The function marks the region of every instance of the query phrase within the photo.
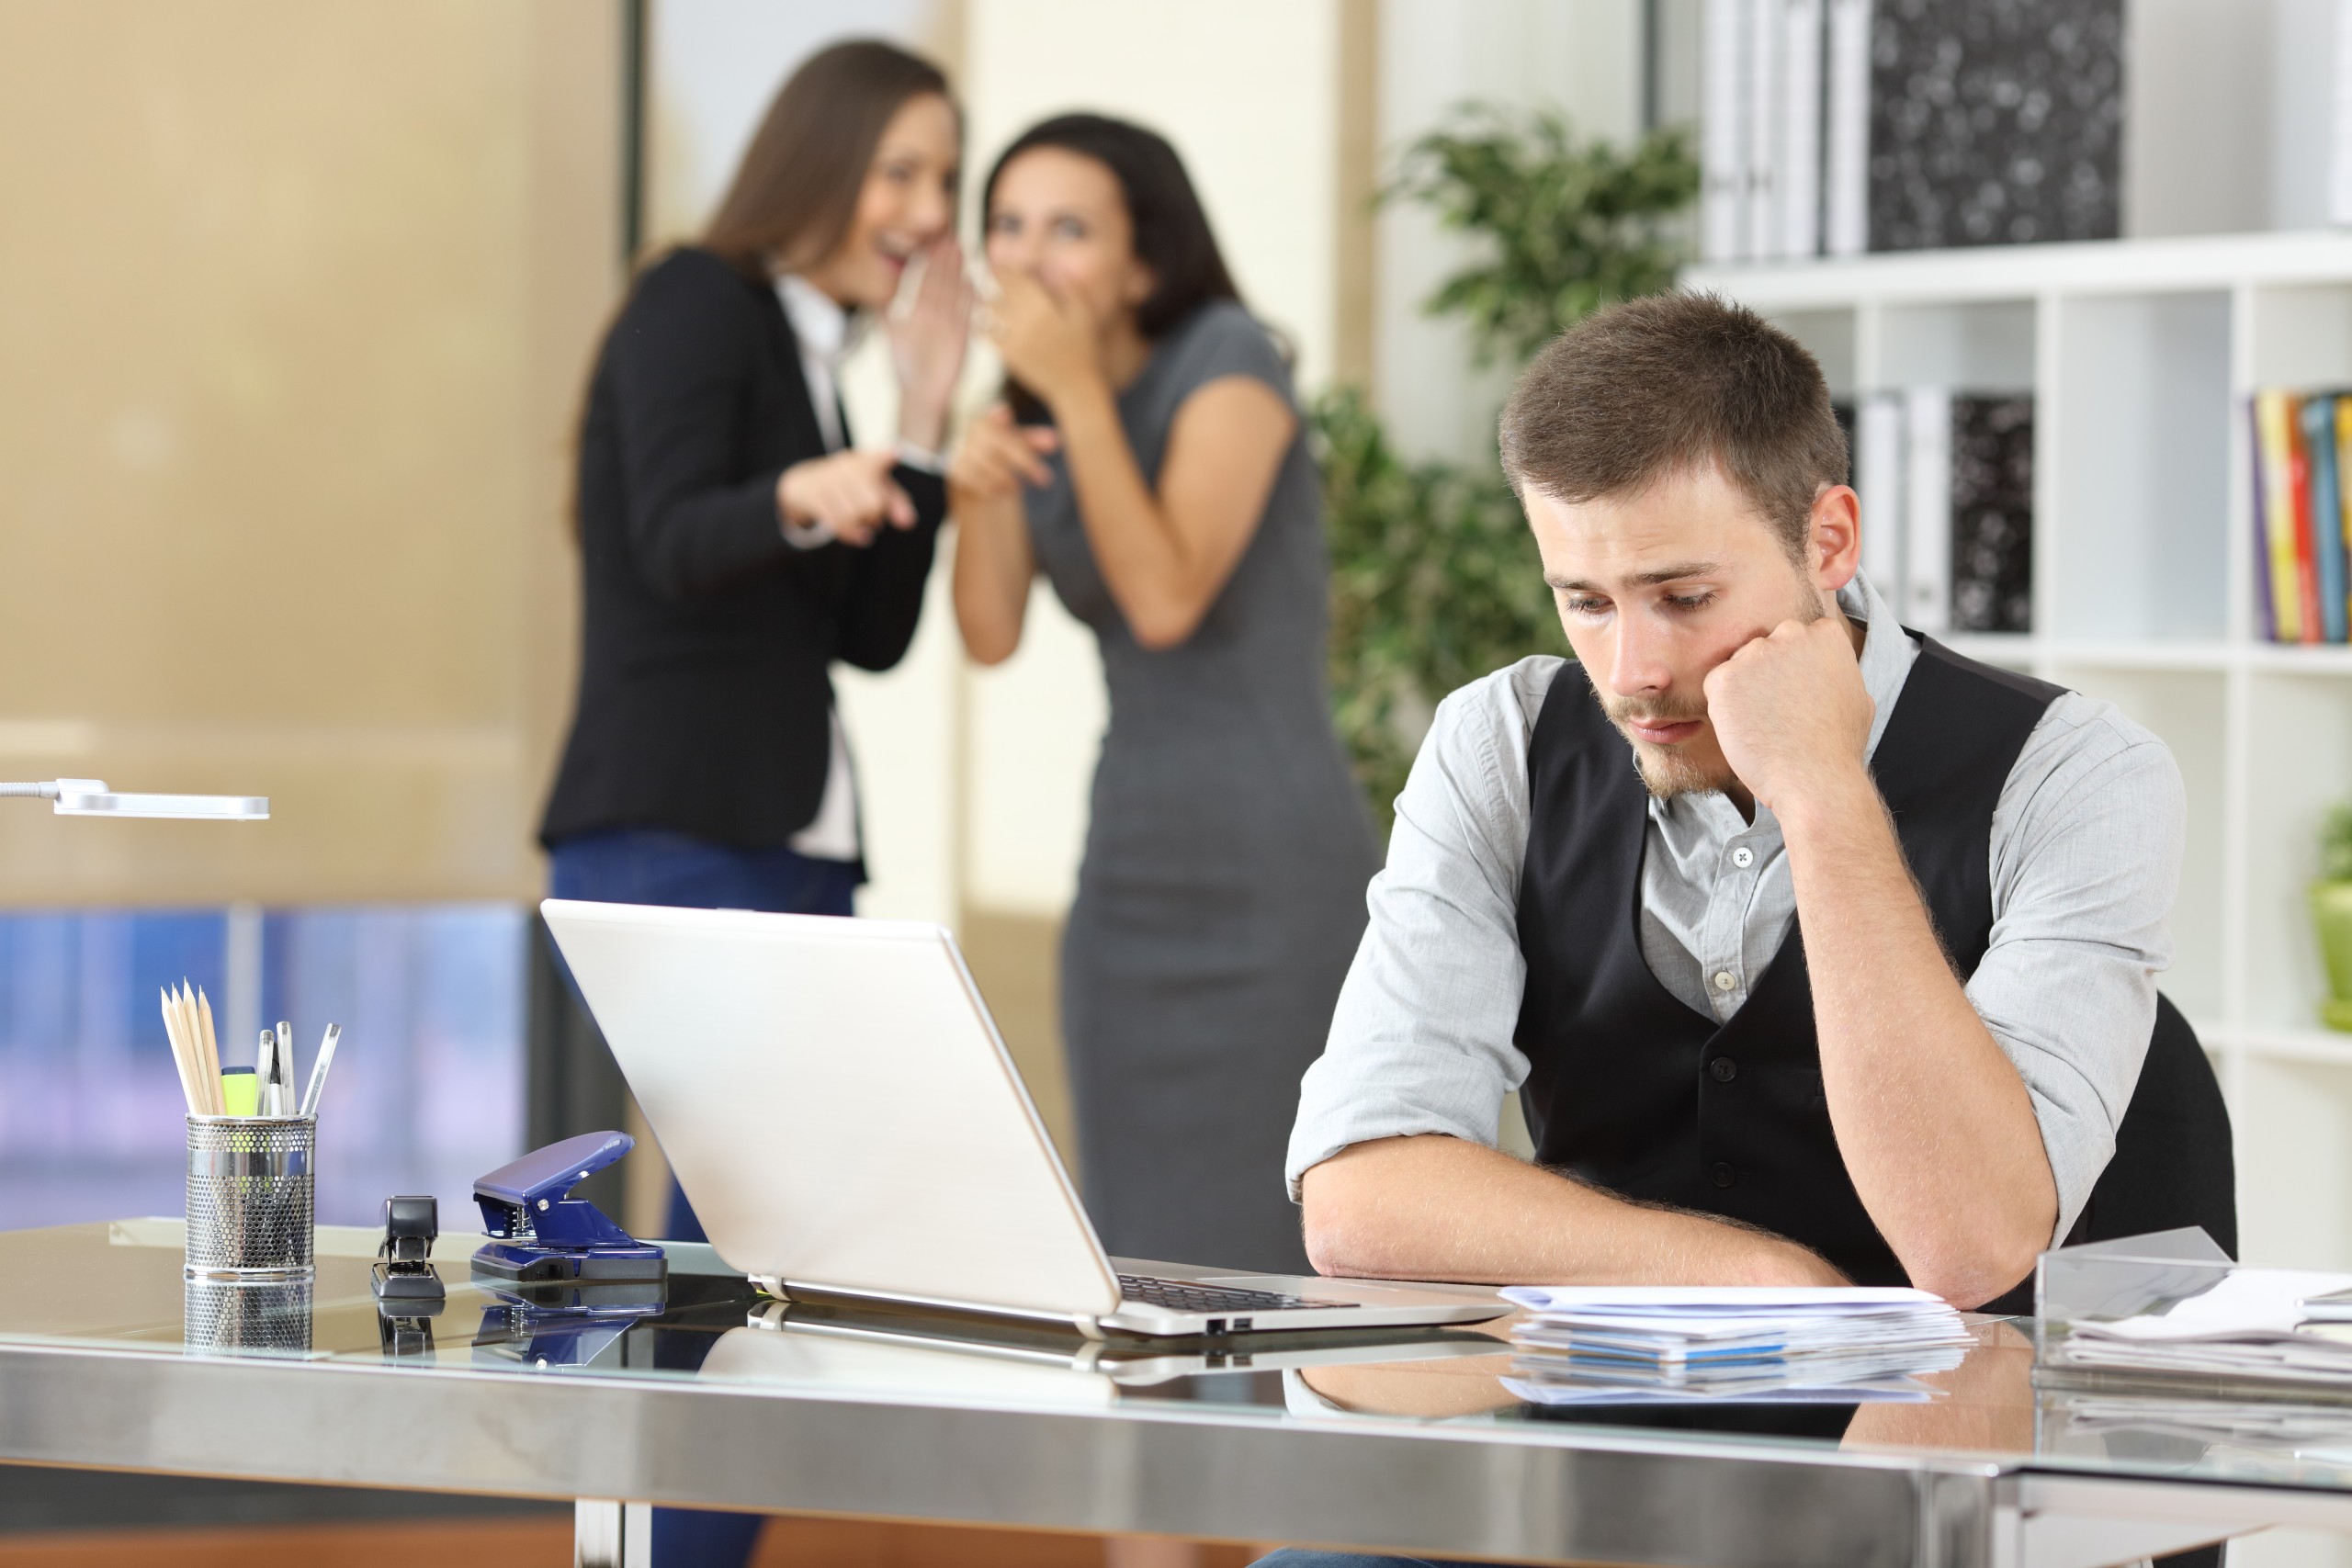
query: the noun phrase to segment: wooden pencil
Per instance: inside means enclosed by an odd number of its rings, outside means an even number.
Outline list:
[[[214,1114],[212,1097],[205,1092],[199,1032],[192,991],[185,979],[175,998],[183,1038],[188,1055],[194,1085],[196,1104],[200,1113]]]
[[[197,990],[197,1009],[200,1029],[199,1044],[208,1094],[213,1114],[226,1114],[225,1093],[220,1085],[220,1066],[213,1015],[207,997],[200,987]]]
[[[162,1016],[167,1035],[167,1040],[182,1086],[188,1111],[192,1113],[200,1113],[202,1109],[198,1100],[191,1066],[182,1043],[176,1012],[168,992],[159,988]]]

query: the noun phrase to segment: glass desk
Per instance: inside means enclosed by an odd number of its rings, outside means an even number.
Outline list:
[[[2211,1429],[2198,1402],[2035,1391],[2030,1337],[2007,1321],[1978,1322],[1975,1348],[1919,1403],[1532,1406],[1506,1389],[1505,1326],[1109,1346],[1055,1334],[959,1325],[761,1298],[701,1247],[675,1247],[666,1303],[646,1315],[582,1324],[519,1317],[469,1280],[469,1236],[446,1236],[435,1253],[448,1296],[433,1318],[387,1323],[368,1288],[375,1233],[322,1226],[312,1285],[220,1296],[184,1283],[178,1222],[140,1220],[0,1234],[0,1459],[29,1463],[575,1499],[582,1562],[644,1568],[654,1503],[1518,1559],[1761,1568],[1826,1563],[1953,1568],[2092,1568],[2283,1523],[2352,1531],[2352,1408],[2237,1430]]]

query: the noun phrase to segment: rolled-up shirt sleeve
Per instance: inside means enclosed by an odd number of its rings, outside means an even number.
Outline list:
[[[1369,885],[1369,924],[1340,997],[1324,1055],[1306,1073],[1285,1167],[1293,1198],[1305,1171],[1357,1142],[1417,1134],[1444,1134],[1494,1147],[1503,1098],[1523,1082],[1529,1065],[1513,1042],[1526,974],[1515,921],[1527,827],[1527,741],[1532,719],[1563,660],[1533,657],[1464,687],[1442,701],[1399,797],[1385,867]]]
[[[2176,761],[2164,743],[2107,705],[2070,693],[2054,701],[2018,757],[1996,808],[1990,840],[1994,920],[1989,947],[1964,987],[1972,1004],[2029,1090],[2057,1191],[2056,1243],[2069,1234],[2114,1151],[2116,1130],[2135,1089],[2154,1025],[2157,974],[2170,964],[2172,946],[2167,921],[2178,884],[2186,816],[2185,794]]]

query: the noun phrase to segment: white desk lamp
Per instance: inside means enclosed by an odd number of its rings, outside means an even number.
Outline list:
[[[52,800],[54,814],[130,818],[263,821],[270,817],[268,798],[246,795],[122,794],[111,792],[102,780],[62,779],[44,783],[0,783],[0,797],[28,797]]]

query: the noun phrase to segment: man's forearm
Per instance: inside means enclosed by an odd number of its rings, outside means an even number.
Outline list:
[[[1306,1171],[1301,1185],[1307,1249],[1318,1271],[1334,1275],[1487,1283],[1836,1284],[1843,1281],[1826,1261],[1786,1239],[1699,1214],[1638,1205],[1478,1145],[1440,1134],[1359,1143]]]
[[[1915,1283],[1971,1307],[2001,1292],[2023,1278],[2056,1224],[2056,1190],[2031,1101],[2021,1078],[1978,1017],[1941,949],[1877,792],[1858,766],[1852,779],[1833,784],[1781,810],[1813,995],[1825,1094],[1845,1166],[1868,1212]]]

